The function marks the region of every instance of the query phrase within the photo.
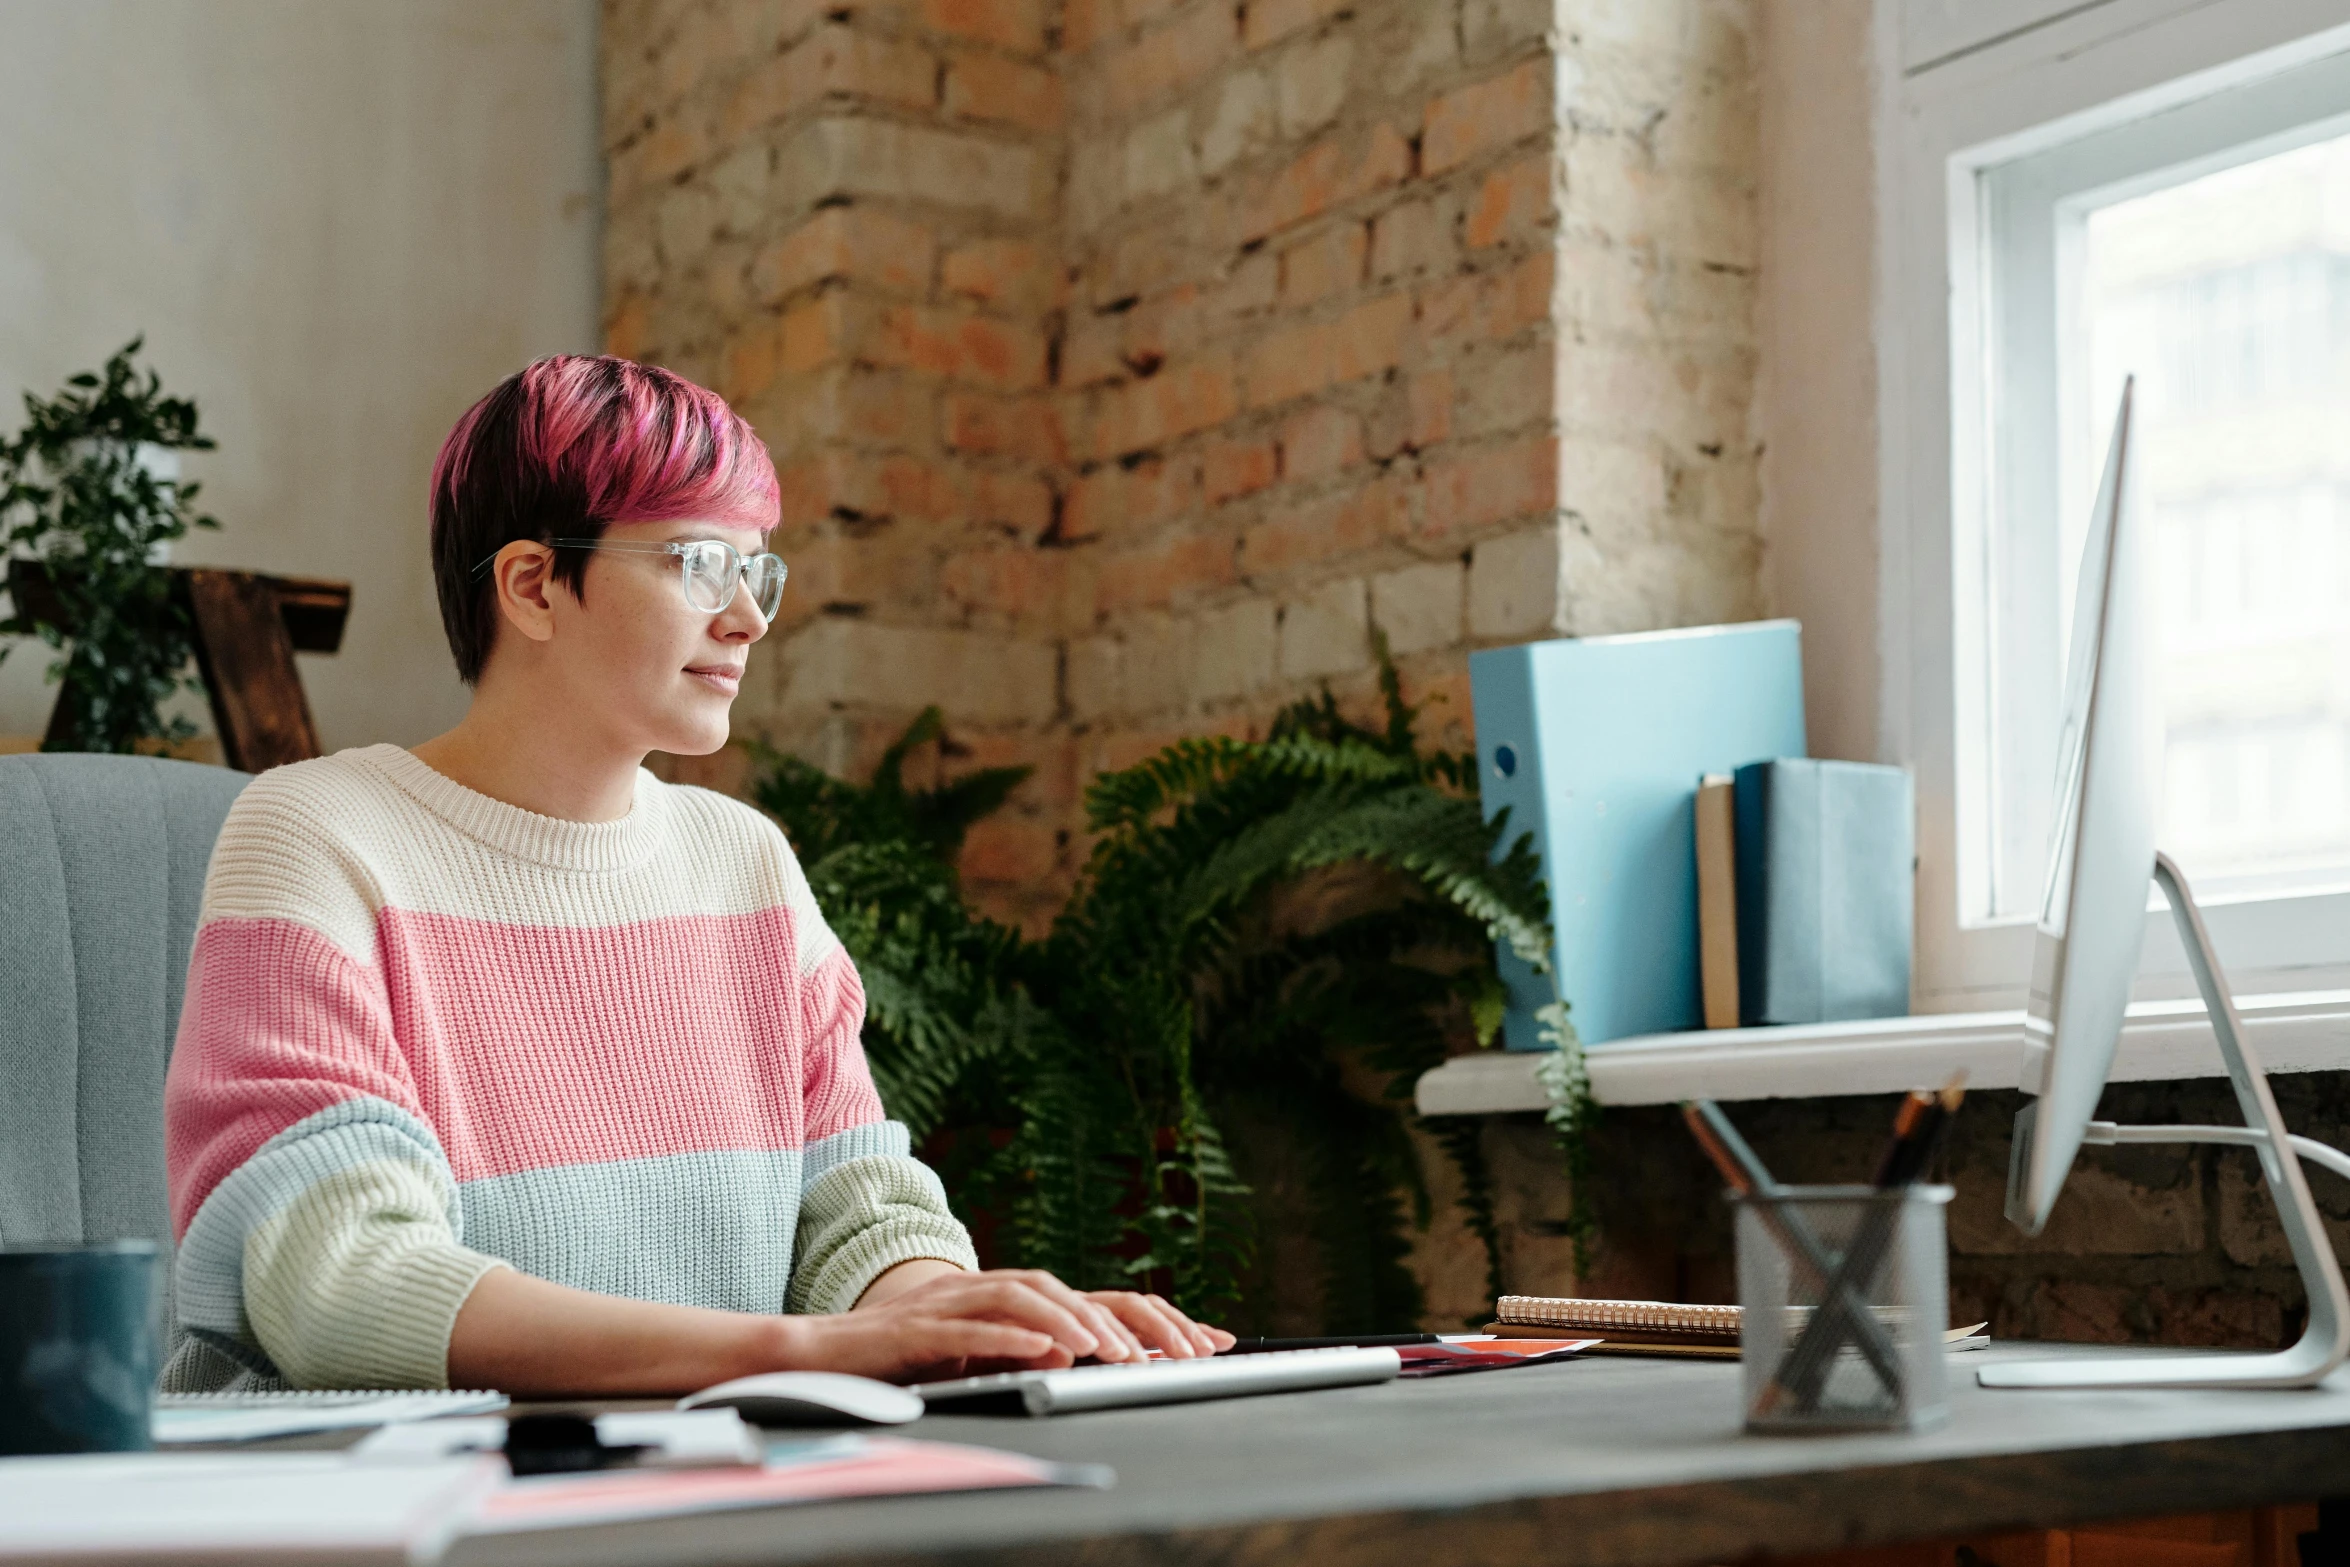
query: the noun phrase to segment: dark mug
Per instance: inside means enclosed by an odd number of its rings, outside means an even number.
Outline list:
[[[145,1450],[152,1447],[151,1419],[159,1355],[161,1258],[156,1242],[124,1240],[81,1246],[0,1247],[0,1455]]]

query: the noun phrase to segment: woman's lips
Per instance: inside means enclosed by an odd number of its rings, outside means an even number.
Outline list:
[[[738,693],[743,668],[733,665],[716,666],[690,666],[685,673],[728,697]]]

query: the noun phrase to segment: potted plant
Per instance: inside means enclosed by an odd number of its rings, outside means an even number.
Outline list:
[[[212,449],[192,401],[165,396],[152,369],[142,374],[134,363],[142,342],[135,338],[96,374],[76,374],[54,399],[25,394],[26,424],[0,445],[0,541],[9,560],[10,613],[0,621],[0,636],[38,637],[56,652],[47,674],[63,686],[44,749],[126,752],[151,743],[184,740],[195,732],[185,718],[164,718],[161,705],[183,685],[194,647],[190,613],[162,559],[170,544],[194,528],[216,528],[217,522],[193,509],[198,486],[178,480],[176,452]]]

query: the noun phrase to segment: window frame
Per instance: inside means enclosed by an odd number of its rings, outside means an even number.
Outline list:
[[[2006,374],[2038,373],[2045,407],[2043,464],[2017,480],[2060,487],[2062,390],[2057,383],[2055,266],[2046,268],[2038,369],[2000,351],[2002,301],[1987,284],[2016,244],[2050,260],[2089,191],[2100,200],[2173,182],[2179,164],[2233,162],[2323,135],[2315,126],[2350,113],[2350,97],[2329,98],[2330,113],[2262,132],[2281,99],[2262,95],[2299,71],[2350,89],[2350,0],[2099,0],[2089,5],[2004,3],[1999,34],[1935,55],[1948,0],[1882,0],[1879,22],[1902,30],[1879,97],[1880,409],[1882,745],[1917,771],[1920,804],[1916,1011],[1949,1013],[2021,1005],[2030,971],[2038,890],[2011,885],[2027,857],[2010,849],[2003,913],[1993,914],[1992,840],[2002,774],[1989,737],[2013,704],[1997,697],[2003,651],[1993,617],[2032,617],[2032,606],[2015,603],[1999,551],[2016,547],[1992,522],[2011,515],[2017,496],[1991,494],[1992,397]],[[2249,994],[2350,987],[2350,893],[2213,898],[2205,913],[2235,984]],[[2137,993],[2142,1000],[2190,996],[2194,986],[2166,914],[2151,910]],[[2017,228],[2020,173],[2041,173],[2027,234]],[[2040,631],[2054,647],[2054,616],[2039,616]]]

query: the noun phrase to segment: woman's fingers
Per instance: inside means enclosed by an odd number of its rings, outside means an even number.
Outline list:
[[[1094,1297],[1075,1290],[1050,1273],[1040,1270],[1013,1270],[1000,1275],[1020,1282],[1084,1320],[1095,1334],[1095,1345],[1079,1351],[1113,1362],[1142,1358],[1144,1351],[1141,1341],[1133,1335],[1114,1313],[1104,1308]]]
[[[1085,1302],[1056,1300],[1017,1275],[990,1273],[976,1276],[921,1302],[925,1311],[987,1317],[1045,1331],[1077,1355],[1098,1354],[1102,1337],[1087,1321],[1093,1314],[1084,1310]]]
[[[1185,1316],[1158,1296],[1123,1291],[1098,1293],[1095,1298],[1111,1309],[1136,1336],[1173,1358],[1191,1358],[1214,1353],[1216,1345]]]

